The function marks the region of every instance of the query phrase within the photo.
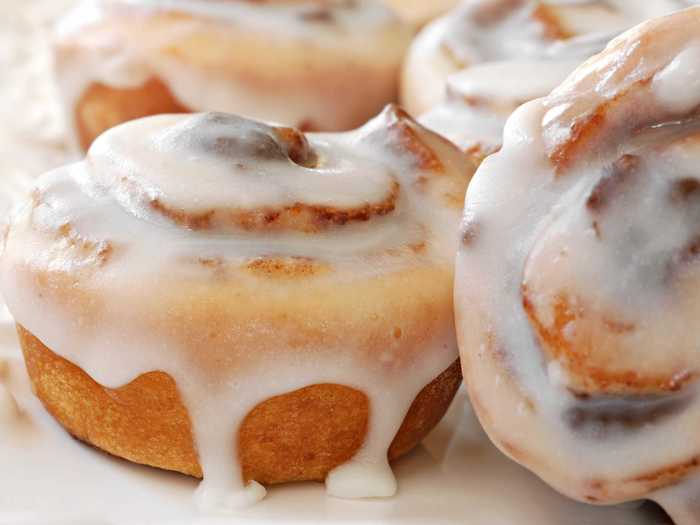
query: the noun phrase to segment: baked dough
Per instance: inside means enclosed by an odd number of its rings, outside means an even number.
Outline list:
[[[680,525],[698,523],[700,404],[697,397],[700,362],[698,343],[700,280],[698,229],[700,217],[700,127],[700,45],[697,40],[700,12],[698,7],[646,22],[612,41],[605,51],[583,64],[548,96],[521,106],[507,122],[503,149],[483,162],[469,189],[456,272],[456,313],[463,369],[474,408],[491,439],[507,455],[535,472],[560,492],[589,503],[610,504],[645,498],[658,500]]]
[[[52,352],[33,335],[20,326],[18,332],[33,390],[53,416],[76,438],[130,461],[174,471],[201,478],[202,474],[192,436],[191,423],[171,377],[161,372],[150,372],[117,389],[102,387],[80,368]],[[258,405],[246,417],[237,436],[244,479],[267,484],[310,480],[323,481],[332,469],[348,461],[361,447],[368,427],[369,407],[367,397],[359,391],[345,386],[325,384],[310,386],[272,398]],[[461,382],[461,369],[457,361],[422,390],[413,403],[389,449],[389,459],[393,460],[413,449],[442,418]]]
[[[399,108],[390,107],[362,128],[348,133],[306,135],[293,128],[272,126],[227,114],[164,115],[133,121],[109,130],[92,145],[86,160],[39,177],[31,199],[12,216],[0,265],[2,292],[18,324],[30,374],[41,399],[71,433],[116,455],[205,477],[197,498],[205,509],[253,503],[265,493],[260,483],[325,478],[330,494],[344,497],[391,496],[397,487],[387,460],[409,450],[441,418],[459,383],[453,309],[453,258],[465,189],[476,163],[443,138],[421,127]]]
[[[104,129],[134,118],[157,114],[205,111],[224,111],[307,130],[326,131],[348,130],[361,125],[397,98],[400,66],[414,31],[379,0],[279,0],[260,2],[249,0],[90,0],[79,5],[58,24],[54,41],[54,60],[58,84],[74,140],[85,150]]]
[[[446,81],[450,75],[481,64],[495,62],[518,62],[574,60],[580,62],[602,49],[603,44],[622,31],[653,16],[659,16],[687,6],[687,2],[680,0],[648,0],[640,1],[616,0],[466,0],[453,10],[426,26],[413,41],[404,65],[401,86],[401,103],[413,116],[420,116],[444,101]],[[517,88],[523,84],[529,84],[537,74],[537,68],[517,78],[505,77],[499,79],[499,86]]]

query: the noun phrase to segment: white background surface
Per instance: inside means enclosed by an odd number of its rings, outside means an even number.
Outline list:
[[[597,508],[569,501],[499,454],[480,431],[462,392],[446,418],[419,449],[395,465],[400,491],[396,498],[379,501],[346,501],[325,497],[322,484],[310,483],[273,487],[264,502],[233,517],[198,516],[191,502],[196,480],[126,463],[73,441],[48,416],[30,391],[8,315],[0,317],[0,358],[10,364],[4,381],[22,409],[21,417],[0,413],[0,525],[17,523],[86,525],[162,523],[235,524],[357,523],[376,524],[563,525],[638,525],[667,523],[652,505],[617,508]],[[4,213],[11,200],[29,185],[32,177],[71,158],[64,145],[59,114],[50,78],[50,57],[47,50],[47,28],[54,17],[64,11],[70,0],[0,0],[0,213]]]

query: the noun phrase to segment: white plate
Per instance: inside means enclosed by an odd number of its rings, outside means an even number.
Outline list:
[[[445,419],[418,449],[395,464],[400,489],[397,496],[388,500],[350,501],[327,497],[320,483],[299,483],[272,487],[263,503],[229,517],[203,516],[198,514],[191,500],[197,482],[186,477],[132,464],[109,456],[73,440],[54,422],[31,393],[23,366],[15,345],[12,326],[8,319],[0,331],[1,352],[10,358],[9,385],[24,413],[22,418],[0,422],[0,523],[64,524],[123,524],[132,523],[205,524],[234,523],[241,525],[264,523],[340,523],[389,524],[410,523],[492,525],[532,524],[541,525],[621,525],[665,523],[662,513],[651,505],[601,508],[573,502],[557,494],[525,470],[505,458],[489,442],[476,422],[464,392],[460,392]]]
[[[461,391],[445,419],[420,448],[394,465],[399,483],[399,495],[389,500],[347,501],[326,497],[322,484],[304,483],[273,487],[263,502],[232,517],[200,516],[191,503],[196,480],[135,465],[108,456],[69,438],[44,410],[31,393],[9,316],[0,316],[0,356],[11,365],[5,381],[23,411],[20,418],[0,412],[0,524],[85,525],[162,523],[175,524],[291,524],[296,523],[377,524],[562,525],[643,525],[669,522],[653,505],[600,508],[579,504],[560,496],[523,469],[503,457],[488,441],[475,421],[465,395]],[[33,176],[66,160],[57,108],[50,80],[46,36],[46,24],[73,0],[0,0],[0,105],[0,214],[11,198],[26,188]]]

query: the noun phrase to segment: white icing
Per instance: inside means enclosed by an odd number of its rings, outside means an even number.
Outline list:
[[[655,0],[640,2],[620,1],[552,1],[526,0],[511,2],[500,0],[465,0],[459,7],[431,23],[414,39],[404,66],[402,82],[402,103],[413,115],[422,115],[444,101],[446,83],[449,76],[459,71],[484,62],[519,61],[528,62],[553,59],[581,61],[599,51],[612,36],[648,18],[668,13],[686,5],[679,0]],[[563,39],[551,34],[538,14],[538,9],[544,9],[553,14],[555,23],[569,36]],[[525,73],[516,77],[506,76],[500,84],[516,90],[537,72]],[[484,16],[484,12],[495,13]]]
[[[700,105],[700,68],[700,44],[695,44],[682,52],[662,71],[654,77],[653,88],[657,98],[669,111],[681,114],[689,111]]]
[[[560,496],[535,477],[506,458],[488,441],[471,411],[465,392],[461,392],[443,421],[418,450],[394,466],[401,489],[394,499],[362,502],[323,498],[322,488],[315,483],[291,484],[271,488],[271,497],[236,516],[236,525],[258,525],[262,523],[322,523],[336,525],[358,522],[391,525],[419,520],[461,523],[468,519],[470,525],[516,524],[549,525],[588,525],[595,523],[610,525],[658,525],[665,522],[653,509],[605,508],[581,504]],[[171,525],[219,525],[227,519],[202,517],[193,507],[190,496],[196,485],[193,479],[113,459],[75,441],[60,428],[32,394],[17,345],[14,324],[3,306],[0,310],[0,352],[13,366],[11,391],[34,423],[31,434],[16,434],[18,424],[0,426],[0,522],[27,525],[132,525],[136,523],[167,523]],[[9,81],[1,84],[0,109],[4,118],[0,131],[0,198],[12,201],[16,192],[15,179],[24,181],[55,166],[61,154],[55,146],[63,141],[53,107],[56,103],[48,97],[49,75],[43,68],[49,63],[43,32],[38,29],[69,5],[65,0],[37,0],[27,4],[6,0],[11,17],[0,17],[0,41],[5,51],[11,50],[9,63],[2,60],[9,57],[0,52],[0,64]],[[46,114],[51,126],[39,127],[30,119],[16,119],[19,114]],[[22,139],[6,139],[16,124],[23,127]],[[46,129],[59,130],[50,140],[42,140]],[[31,16],[34,23],[30,32],[24,18]]]
[[[364,502],[324,499],[316,483],[277,486],[271,489],[272,496],[254,507],[239,511],[235,517],[236,523],[243,525],[278,522],[281,516],[294,525],[311,522],[335,525],[349,522],[369,522],[385,525],[402,523],[418,516],[457,523],[468,517],[471,525],[491,525],[495,522],[540,525],[587,525],[594,522],[612,525],[659,525],[661,516],[651,508],[603,508],[580,504],[558,495],[534,476],[507,459],[492,446],[474,417],[465,392],[460,392],[444,420],[416,452],[397,463],[397,475],[402,487],[395,499]],[[65,433],[45,411],[31,392],[18,349],[14,343],[0,345],[0,355],[10,355],[15,379],[11,390],[28,412],[33,424],[29,432],[18,434],[13,426],[0,425],[0,506],[0,522],[25,525],[130,525],[147,522],[175,525],[219,525],[230,518],[204,516],[197,512],[188,496],[195,485],[195,481],[185,477],[119,461],[81,445]],[[3,340],[15,330],[9,321],[0,325]],[[440,509],[425,512],[430,502],[440,501]]]
[[[262,32],[272,32],[271,37],[281,31],[284,35],[301,39],[308,42],[321,41],[327,45],[343,46],[335,40],[339,33],[354,31],[374,31],[396,24],[396,18],[392,11],[383,7],[381,2],[370,0],[357,0],[350,2],[339,0],[321,1],[317,0],[264,2],[264,7],[255,1],[243,0],[93,0],[82,4],[60,21],[57,27],[57,37],[69,36],[100,21],[108,14],[122,14],[130,12],[143,12],[143,15],[177,13],[199,16],[206,20],[231,23]],[[318,12],[328,8],[334,24],[314,24],[309,22]]]
[[[191,262],[199,258],[217,258],[238,269],[252,257],[270,255],[311,257],[334,268],[329,277],[341,284],[364,283],[414,267],[438,269],[449,284],[459,210],[442,202],[444,194],[463,191],[469,166],[463,154],[427,131],[416,128],[418,135],[448,170],[438,175],[416,166],[417,159],[406,149],[393,119],[403,119],[390,110],[360,130],[344,134],[308,135],[309,150],[315,153],[312,167],[295,164],[283,150],[285,142],[265,142],[266,133],[277,133],[271,128],[228,115],[156,116],[123,125],[97,140],[85,161],[52,172],[38,179],[36,191],[42,203],[25,205],[15,212],[2,261],[2,290],[13,316],[50,348],[81,367],[103,386],[118,387],[146,372],[160,369],[173,377],[189,412],[204,479],[196,497],[204,509],[219,510],[257,501],[266,493],[258,483],[243,484],[234,436],[246,415],[258,404],[274,396],[318,383],[334,383],[353,387],[368,395],[372,415],[365,442],[354,458],[328,475],[328,492],[339,497],[390,496],[397,490],[387,459],[387,451],[417,393],[456,359],[452,317],[435,319],[430,334],[421,345],[392,343],[382,355],[369,356],[364,334],[323,335],[323,343],[286,342],[284,333],[273,344],[265,342],[265,320],[241,326],[233,315],[226,348],[211,348],[191,364],[196,325],[188,326],[185,336],[174,334],[164,293],[187,282],[212,280],[208,269]],[[251,231],[225,221],[229,214],[259,206],[277,209],[298,202],[316,206],[331,204],[341,209],[383,201],[389,180],[400,184],[396,210],[369,220],[307,232],[290,229]],[[111,260],[84,280],[110,298],[99,312],[77,313],[36,288],[25,264],[52,272],[78,275],[95,267],[108,244],[114,249]],[[182,228],[149,204],[155,201],[190,214],[222,205],[221,221],[199,231]],[[55,238],[62,225],[70,225],[75,238],[91,242],[89,253],[61,253],[72,241]],[[241,300],[256,301],[258,281],[237,270]],[[416,256],[406,245],[426,241],[425,253]],[[260,333],[255,352],[246,351],[246,340]],[[278,293],[301,293],[280,283]]]
[[[187,120],[176,116],[165,119],[154,119],[141,124],[145,141],[134,145],[131,135],[114,135],[111,141],[98,141],[89,153],[92,164],[99,163],[99,178],[107,185],[119,186],[121,177],[132,179],[142,186],[148,198],[155,194],[172,207],[192,213],[212,208],[228,207],[243,209],[253,209],[265,206],[289,206],[299,201],[318,206],[348,207],[361,203],[369,203],[386,198],[396,180],[389,169],[363,159],[350,163],[334,154],[333,149],[335,144],[320,140],[315,144],[316,154],[324,160],[321,168],[306,169],[291,161],[266,163],[261,173],[254,158],[234,165],[228,155],[214,155],[204,148],[230,133],[230,123],[210,121],[203,127],[200,122]],[[259,130],[251,125],[243,140],[254,140]],[[207,128],[197,132],[197,139],[190,139],[191,129],[195,126]],[[190,147],[193,153],[183,158],[181,150]],[[356,184],[360,174],[363,178],[363,185]],[[204,161],[207,170],[200,169]]]
[[[476,110],[459,102],[442,103],[430,111],[418,118],[421,124],[434,131],[439,133],[461,148],[466,151],[480,153],[491,153],[499,148],[502,141],[503,127],[507,118],[499,113]]]
[[[566,370],[564,369],[558,361],[551,361],[547,366],[547,372],[550,383],[554,386],[563,389],[567,387],[569,383]]]
[[[193,111],[224,111],[291,125],[311,124],[317,129],[331,130],[348,129],[362,123],[395,98],[396,73],[412,33],[378,0],[360,0],[350,3],[338,0],[327,3],[317,1],[266,3],[220,0],[89,0],[74,9],[57,27],[55,49],[57,78],[69,122],[74,122],[76,106],[87,88],[96,82],[117,88],[137,88],[154,76],[165,83],[179,103]],[[313,19],[313,14],[328,10],[330,21]],[[172,13],[183,13],[187,17],[171,17]]]
[[[583,345],[579,328],[591,330],[590,350],[608,349],[606,370],[633,370],[642,378],[672,370],[697,372],[697,263],[683,262],[682,251],[697,235],[697,212],[691,199],[686,206],[673,203],[673,184],[686,179],[699,180],[697,116],[681,119],[680,110],[693,110],[695,96],[679,93],[682,85],[696,85],[700,59],[694,31],[700,21],[700,9],[694,9],[638,27],[611,43],[607,51],[584,64],[548,97],[528,103],[517,110],[506,123],[503,149],[483,162],[468,190],[464,221],[477,232],[457,257],[456,302],[458,337],[470,392],[478,398],[487,431],[498,445],[561,491],[573,497],[607,503],[652,496],[644,475],[696,458],[699,411],[696,382],[653,396],[637,393],[634,382],[629,395],[590,393],[592,399],[580,399],[562,389],[578,379],[568,366],[547,357],[523,305],[526,298],[544,326],[554,327],[553,306],[562,290],[573,297],[568,312],[610,312],[618,326],[632,326],[629,332],[579,323],[563,328],[563,339]],[[600,218],[595,214],[596,192],[614,163],[625,154],[635,157],[634,183],[619,190]],[[568,141],[577,122],[586,123],[599,107],[608,112],[589,140],[557,167],[557,149]],[[649,411],[658,415],[629,429],[623,423]],[[595,419],[596,412],[613,414],[608,421]],[[525,411],[515,409],[525,399],[532,408]],[[660,416],[663,404],[676,408]],[[681,101],[673,102],[673,88]],[[585,410],[595,414],[586,421]]]
[[[529,60],[525,61],[507,61],[478,64],[453,75],[447,81],[447,100],[418,118],[422,124],[444,136],[464,150],[478,151],[484,154],[498,150],[501,146],[503,130],[506,120],[519,105],[533,99],[546,95],[563,80],[580,63],[576,60]]]
[[[469,68],[451,77],[448,82],[447,90],[448,98],[452,100],[461,98],[483,100],[488,105],[497,108],[504,106],[508,108],[520,105],[525,102],[549,93],[555,87],[578,65],[581,61],[554,61],[550,62],[534,61],[514,62],[491,62]]]

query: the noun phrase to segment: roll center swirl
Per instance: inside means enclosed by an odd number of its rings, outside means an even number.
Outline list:
[[[186,118],[165,116],[138,124],[133,131],[141,137],[136,142],[117,133],[108,133],[96,141],[88,156],[92,174],[135,215],[168,221],[186,229],[224,232],[269,230],[311,233],[388,214],[396,209],[400,185],[390,170],[378,163],[327,146],[322,135],[315,136],[313,145],[303,133],[293,128],[273,126],[230,115],[207,113]],[[136,157],[147,160],[138,164],[132,160]]]

